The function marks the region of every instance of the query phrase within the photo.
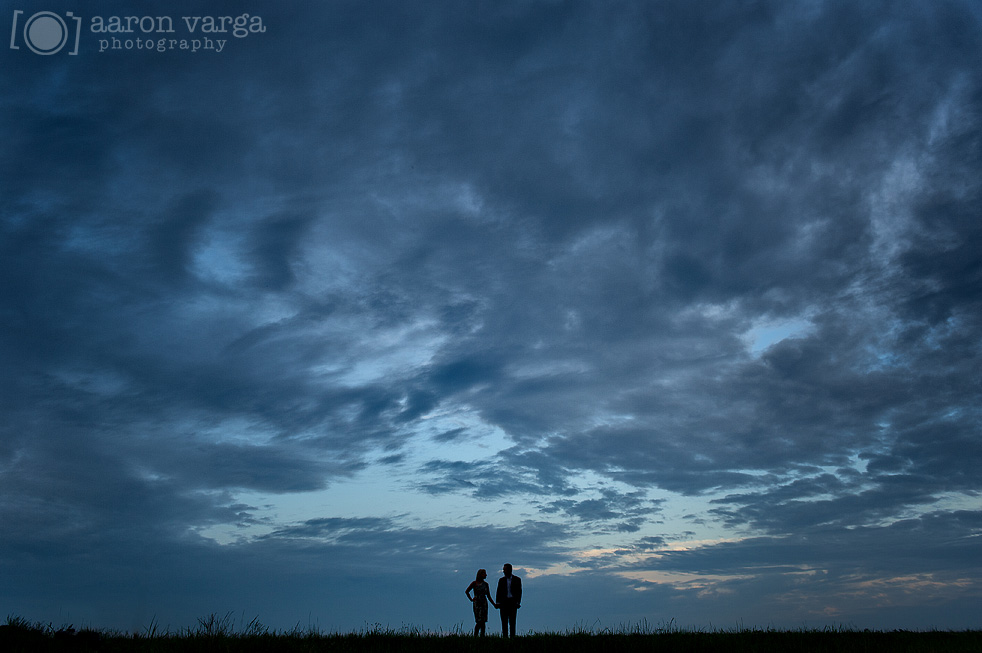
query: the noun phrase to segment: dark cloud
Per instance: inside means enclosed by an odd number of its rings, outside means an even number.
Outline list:
[[[36,56],[25,48],[0,53],[0,320],[0,482],[6,568],[18,572],[12,595],[27,601],[31,570],[44,570],[37,596],[60,597],[56,573],[68,573],[76,590],[98,586],[100,569],[138,593],[137,570],[154,567],[154,591],[218,598],[201,579],[225,582],[224,555],[239,575],[253,563],[284,589],[304,565],[321,581],[334,572],[378,578],[402,563],[414,573],[508,557],[539,572],[553,565],[585,569],[578,575],[538,576],[548,589],[600,587],[628,620],[643,616],[629,597],[680,605],[696,621],[738,595],[766,621],[769,608],[794,623],[787,596],[820,616],[823,602],[884,622],[859,599],[876,586],[897,600],[882,610],[916,607],[901,579],[914,576],[933,616],[957,600],[977,600],[978,514],[965,508],[979,495],[980,287],[980,14],[972,2],[634,3],[613,12],[599,5],[558,3],[418,6],[391,2],[261,7],[215,2],[207,13],[262,15],[268,31],[229,41],[224,53],[97,52],[97,36],[84,29],[79,55]],[[300,499],[374,472],[401,488],[401,496],[367,515],[317,503],[316,516],[285,517],[254,496]],[[424,502],[478,500],[482,513],[406,511],[407,496]],[[137,11],[176,16],[206,12],[199,5],[150,3]],[[690,527],[727,533],[730,541],[684,547]],[[724,580],[647,580],[638,573],[719,574]],[[336,590],[306,587],[304,601],[336,599]],[[50,10],[92,16],[93,9],[54,1]],[[215,527],[237,535],[221,547],[205,537]],[[673,499],[709,507],[667,513]],[[411,573],[394,572],[396,588],[413,587]],[[585,562],[575,552],[594,545],[603,552]],[[369,606],[369,583],[351,606]]]
[[[466,435],[466,429],[462,428],[456,428],[441,433],[434,436],[434,440],[441,443],[453,442],[454,441],[460,439]]]
[[[623,494],[609,488],[600,490],[600,497],[581,500],[562,499],[549,502],[541,511],[547,514],[559,512],[592,525],[611,521],[615,530],[623,532],[637,532],[643,523],[654,521],[653,517],[658,511],[659,501],[645,500],[645,493],[640,491]]]
[[[971,581],[976,563],[971,560],[975,554],[979,511],[951,511],[930,513],[885,525],[854,528],[834,526],[771,538],[751,538],[729,543],[725,542],[682,551],[662,550],[634,565],[634,569],[673,572],[718,574],[731,579],[762,569],[791,576],[802,573],[814,576],[816,581],[837,587],[831,595],[864,585],[875,600],[889,601],[889,597],[872,595],[879,581],[916,584],[916,579],[926,579],[940,587],[958,578],[965,596],[978,600],[978,585]],[[868,555],[871,549],[878,551],[874,560]]]
[[[177,200],[166,213],[161,224],[152,233],[148,234],[149,246],[152,250],[158,267],[158,275],[164,281],[180,281],[191,272],[192,256],[199,237],[199,230],[207,223],[214,208],[215,198],[210,192],[201,190],[187,195]]]

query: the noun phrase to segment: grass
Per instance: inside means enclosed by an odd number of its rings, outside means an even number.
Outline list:
[[[801,652],[843,653],[885,651],[892,653],[982,653],[982,631],[876,631],[833,628],[810,630],[737,629],[704,631],[679,629],[673,622],[652,629],[646,622],[618,629],[577,627],[562,633],[529,633],[510,641],[496,636],[479,639],[470,635],[459,626],[447,632],[430,633],[409,626],[396,630],[374,624],[357,633],[323,633],[311,629],[274,632],[255,619],[236,630],[230,613],[198,619],[198,627],[176,632],[161,632],[154,621],[140,635],[75,628],[70,625],[57,628],[11,616],[0,628],[0,649],[11,653],[56,651],[141,652],[273,652],[277,653],[422,651],[456,653],[495,651],[576,653],[582,651],[620,651],[653,653],[752,652],[796,653]]]

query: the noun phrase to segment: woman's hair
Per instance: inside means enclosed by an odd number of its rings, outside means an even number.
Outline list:
[[[483,574],[486,578],[487,574],[487,573],[485,569],[479,569],[476,575],[475,581],[480,581]]]

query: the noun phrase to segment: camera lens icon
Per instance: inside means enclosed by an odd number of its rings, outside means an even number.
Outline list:
[[[59,15],[47,11],[43,11],[35,14],[29,18],[24,27],[24,43],[32,52],[42,55],[48,55],[56,53],[63,48],[68,38],[68,27]]]
[[[23,23],[22,40],[23,44],[32,52],[39,55],[52,55],[61,51],[69,42],[73,35],[63,17],[51,11],[38,11],[31,16]],[[81,18],[74,16],[71,12],[67,12],[66,16],[75,22],[74,39],[74,49],[68,54],[77,55],[81,22]],[[11,49],[20,49],[16,44],[17,28],[17,22],[23,12],[19,10],[14,12],[14,22],[11,35]]]

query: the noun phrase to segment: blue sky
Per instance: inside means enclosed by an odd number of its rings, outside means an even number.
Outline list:
[[[5,4],[1,15],[12,41],[0,51],[0,498],[0,612],[38,620],[118,629],[182,628],[213,612],[270,625],[348,631],[376,624],[446,630],[473,622],[463,590],[482,566],[494,577],[506,561],[526,580],[519,631],[669,622],[696,627],[763,627],[978,628],[982,604],[980,226],[982,17],[975,2],[492,2],[83,3]],[[182,17],[246,15],[265,31],[202,33]],[[114,16],[171,17],[173,33],[133,20],[131,33],[93,32]]]

